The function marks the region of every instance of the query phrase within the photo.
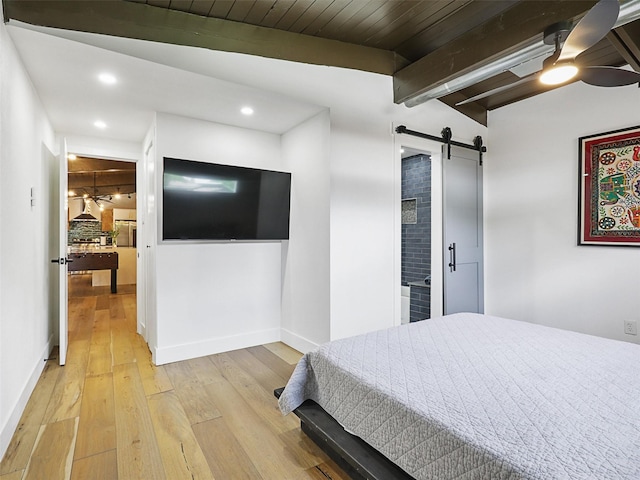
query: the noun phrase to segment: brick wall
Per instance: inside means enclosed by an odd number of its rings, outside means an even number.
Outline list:
[[[69,245],[78,239],[91,239],[98,238],[103,235],[107,235],[107,232],[103,232],[101,222],[97,221],[78,221],[72,220],[69,225],[68,232],[67,231]]]

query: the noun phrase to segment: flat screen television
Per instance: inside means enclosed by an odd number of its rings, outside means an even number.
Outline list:
[[[287,173],[165,157],[163,174],[162,235],[163,240],[284,240],[289,238],[291,173]]]

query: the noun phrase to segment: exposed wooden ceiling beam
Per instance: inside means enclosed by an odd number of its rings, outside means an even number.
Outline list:
[[[349,68],[390,75],[409,62],[394,52],[301,34],[191,14],[133,2],[119,1],[3,0],[5,21],[16,20],[35,25],[109,35],[247,54],[306,63]]]
[[[635,70],[640,72],[640,22],[636,22],[616,28],[607,34],[607,39],[613,44],[616,49],[628,64]]]
[[[440,99],[439,100],[482,125],[487,126],[487,109],[481,104],[477,102],[468,103],[464,105],[456,106],[456,103],[465,100],[467,97],[460,92],[455,92]]]
[[[575,18],[590,9],[597,2],[593,0],[583,1],[550,2],[521,2],[490,21],[472,30],[397,72],[394,76],[394,101],[400,104],[460,76],[485,67],[498,58],[518,51],[524,44],[541,35],[545,28],[559,21]]]

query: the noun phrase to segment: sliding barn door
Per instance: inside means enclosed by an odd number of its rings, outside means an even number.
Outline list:
[[[477,151],[451,146],[451,157],[448,159],[448,147],[444,144],[442,157],[443,173],[443,204],[444,314],[463,312],[484,313],[483,277],[482,171]]]

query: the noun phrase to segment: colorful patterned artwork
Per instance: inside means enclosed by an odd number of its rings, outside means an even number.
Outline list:
[[[640,245],[640,127],[632,128],[586,137],[579,138],[581,170],[579,244],[620,245]]]

